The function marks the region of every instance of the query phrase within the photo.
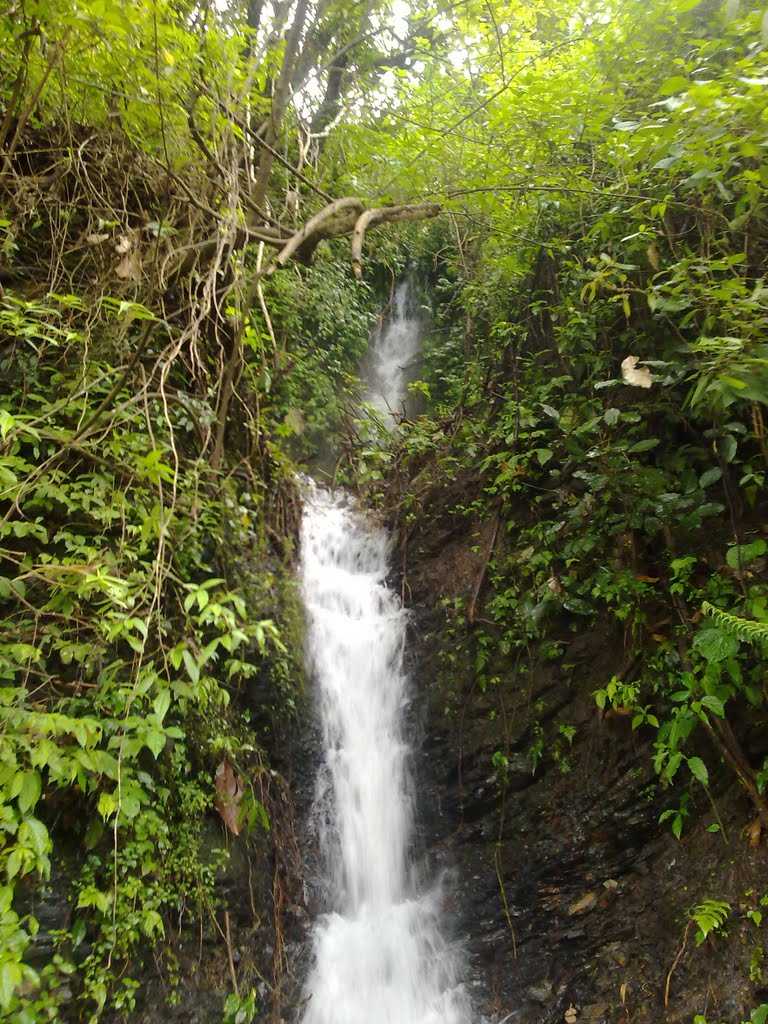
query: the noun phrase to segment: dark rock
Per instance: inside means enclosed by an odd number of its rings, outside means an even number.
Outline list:
[[[569,617],[547,628],[562,628],[563,658],[525,670],[497,649],[484,673],[500,681],[483,692],[475,677],[475,633],[455,625],[443,635],[443,597],[470,597],[477,577],[478,526],[458,531],[441,505],[464,504],[473,484],[455,479],[436,492],[408,540],[407,577],[415,619],[412,672],[417,692],[413,710],[426,741],[416,759],[423,841],[433,863],[454,863],[457,875],[450,923],[457,934],[465,935],[471,988],[476,993],[477,1015],[512,1024],[560,1024],[571,1003],[577,1010],[577,1024],[654,1024],[690,1021],[697,1012],[721,1024],[740,1024],[759,1001],[748,977],[748,948],[760,940],[748,924],[733,916],[728,935],[698,947],[691,941],[671,980],[669,1008],[663,998],[667,974],[680,949],[691,904],[706,898],[724,898],[737,907],[747,889],[763,893],[768,851],[730,845],[705,831],[712,808],[695,793],[682,843],[657,823],[667,795],[656,786],[648,737],[629,722],[602,720],[595,710],[593,691],[621,670],[626,658],[624,627],[606,619],[569,636]],[[727,830],[737,833],[745,824],[746,803],[717,796]],[[565,773],[551,753],[561,723],[576,727]],[[530,754],[535,725],[544,734],[543,755],[533,775]],[[506,780],[493,770],[492,757],[498,749],[508,758]],[[449,672],[441,659],[441,650],[451,652]],[[724,768],[719,784],[724,792],[730,784]]]
[[[533,1001],[545,1005],[550,1001],[554,993],[554,985],[550,980],[546,979],[536,984],[529,986],[526,991],[527,996]]]

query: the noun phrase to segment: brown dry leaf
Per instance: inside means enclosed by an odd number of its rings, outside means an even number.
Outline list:
[[[652,378],[651,371],[646,367],[638,367],[639,357],[633,355],[629,355],[622,361],[621,365],[622,377],[625,383],[631,386],[641,387],[646,389],[652,387]]]
[[[244,792],[242,783],[229,761],[225,758],[216,769],[215,778],[216,797],[215,807],[228,829],[236,836],[240,834],[239,809]]]
[[[86,242],[91,245],[96,245],[100,244],[109,239],[109,234],[105,233],[94,233],[86,236]]]
[[[584,913],[592,909],[597,901],[597,895],[593,892],[588,892],[576,902],[568,908],[568,914],[572,916]]]
[[[116,275],[123,280],[138,281],[141,275],[141,257],[137,250],[126,254],[115,269]]]
[[[578,1012],[575,1006],[572,1003],[565,1012],[564,1017],[564,1021],[568,1024],[574,1024],[577,1020],[578,1016]]]
[[[622,1006],[626,1006],[626,1001],[628,989],[628,983],[624,981],[620,987],[620,998]]]
[[[124,235],[120,235],[114,249],[119,256],[127,253],[131,250],[133,244],[129,236]]]
[[[646,252],[648,260],[654,270],[658,271],[660,268],[660,253],[654,241],[647,248]]]

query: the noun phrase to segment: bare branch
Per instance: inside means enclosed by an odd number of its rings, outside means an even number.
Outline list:
[[[366,232],[370,228],[382,223],[412,221],[433,218],[441,212],[441,205],[433,203],[421,203],[423,204],[403,205],[377,208],[365,211],[360,215],[355,224],[351,244],[353,269],[356,277],[359,281],[362,276],[362,249]]]
[[[285,265],[301,247],[311,244],[310,254],[322,238],[348,233],[364,209],[364,203],[357,197],[343,197],[329,204],[307,221],[299,231],[295,233],[278,254],[267,271],[268,276]]]

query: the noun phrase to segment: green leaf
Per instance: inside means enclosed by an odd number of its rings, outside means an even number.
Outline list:
[[[97,808],[99,813],[105,821],[114,814],[117,809],[117,803],[113,793],[102,792],[99,797]]]
[[[171,663],[174,669],[178,670],[181,664],[184,650],[185,649],[183,643],[178,644],[170,651],[169,656]]]
[[[737,440],[730,434],[720,438],[717,442],[717,449],[724,462],[731,463],[735,457],[738,447]]]
[[[645,452],[655,448],[660,444],[660,440],[657,438],[649,438],[640,441],[630,447],[627,451],[628,454],[635,454]]]
[[[85,888],[80,890],[77,903],[77,908],[84,908],[93,907],[103,914],[108,914],[112,905],[112,900],[109,893],[99,890],[94,885],[90,885]]]
[[[723,718],[725,714],[724,702],[712,694],[708,694],[701,698],[701,705],[706,708],[718,717]]]
[[[171,693],[169,689],[165,689],[158,694],[153,703],[153,709],[161,724],[170,706],[171,700]]]
[[[165,936],[164,925],[160,914],[154,910],[145,910],[142,916],[142,929],[145,935],[149,938]]]
[[[761,537],[749,543],[736,545],[729,548],[726,555],[726,561],[729,567],[738,570],[740,566],[745,566],[756,559],[765,555],[768,550],[768,544]]]
[[[669,781],[673,780],[682,761],[683,755],[679,752],[674,752],[670,757],[664,771],[664,775]]]
[[[0,438],[4,441],[10,431],[15,425],[15,419],[10,413],[5,410],[0,410]]]
[[[198,683],[200,671],[196,660],[188,649],[184,649],[182,653],[184,663],[188,674],[193,683]]]
[[[6,873],[9,880],[13,879],[18,875],[22,868],[23,860],[23,854],[21,849],[17,847],[12,849],[6,863]]]
[[[15,992],[22,980],[22,972],[21,965],[16,962],[7,960],[0,964],[0,1005],[5,1009],[9,1008]]]
[[[35,770],[25,772],[17,801],[20,811],[25,813],[33,809],[39,800],[42,790],[42,781],[40,773]]]
[[[697,757],[692,757],[687,760],[688,767],[694,777],[705,787],[709,785],[709,779],[707,767],[701,759]]]
[[[659,95],[666,97],[689,89],[689,83],[688,79],[682,76],[678,75],[666,79],[661,85],[659,89]]]
[[[145,745],[151,750],[156,759],[165,746],[166,738],[163,732],[155,729],[148,729],[144,736]]]
[[[699,480],[700,487],[703,489],[710,485],[719,481],[722,477],[722,470],[718,467],[713,467],[704,472],[701,476]]]
[[[737,653],[739,646],[738,640],[717,627],[711,626],[705,626],[700,628],[693,640],[693,649],[709,663],[718,663],[724,661]]]
[[[123,794],[120,803],[120,810],[123,815],[130,820],[134,819],[140,812],[140,801],[133,793]]]
[[[718,515],[723,511],[724,507],[722,504],[714,502],[708,502],[698,507],[696,511],[697,517],[700,520],[713,516]]]
[[[44,824],[36,818],[30,817],[26,817],[19,828],[19,841],[23,842],[31,848],[40,860],[50,852],[52,844],[47,830]]]

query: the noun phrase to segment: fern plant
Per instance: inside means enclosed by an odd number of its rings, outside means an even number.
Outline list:
[[[740,640],[753,643],[768,643],[768,623],[749,620],[722,610],[705,601],[702,605],[702,612],[714,620],[721,629],[728,634]]]
[[[708,899],[693,907],[688,916],[697,925],[696,944],[701,945],[711,933],[719,933],[730,914],[731,907],[727,902],[718,900]]]

